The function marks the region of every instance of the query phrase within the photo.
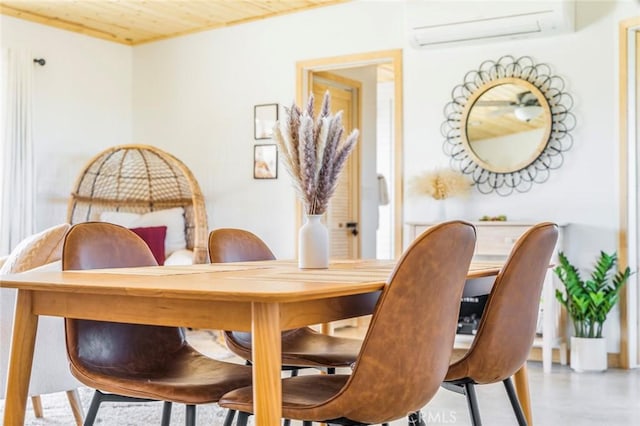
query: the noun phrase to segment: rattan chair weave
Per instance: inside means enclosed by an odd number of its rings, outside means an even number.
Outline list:
[[[98,220],[103,211],[115,211],[143,213],[176,207],[183,207],[185,211],[185,233],[188,249],[194,250],[194,263],[206,263],[208,258],[207,246],[208,230],[206,211],[203,196],[199,185],[189,168],[174,156],[155,147],[146,145],[120,145],[105,150],[89,161],[80,174],[74,186],[68,206],[68,220],[70,224]]]

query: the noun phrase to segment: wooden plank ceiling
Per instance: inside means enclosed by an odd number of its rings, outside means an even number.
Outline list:
[[[10,16],[60,28],[111,41],[128,45],[136,45],[205,30],[214,29],[247,22],[344,2],[350,0],[39,0],[1,0],[0,5],[0,13]]]

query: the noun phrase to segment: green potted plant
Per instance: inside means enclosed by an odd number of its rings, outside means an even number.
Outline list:
[[[628,279],[631,273],[628,267],[623,271],[614,272],[617,262],[617,253],[609,254],[601,251],[588,280],[583,280],[577,268],[573,266],[562,252],[559,253],[559,265],[553,270],[564,285],[564,292],[556,288],[556,298],[565,308],[574,326],[574,335],[571,339],[571,367],[576,371],[604,371],[607,367],[607,360],[606,341],[602,336],[602,329],[607,316],[619,299],[619,292]]]

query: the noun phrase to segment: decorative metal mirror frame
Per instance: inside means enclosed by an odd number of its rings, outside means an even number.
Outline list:
[[[472,70],[465,75],[462,83],[453,88],[451,101],[445,105],[444,112],[446,118],[441,127],[442,134],[445,138],[442,149],[450,158],[451,165],[471,177],[478,191],[484,194],[495,192],[500,195],[505,196],[515,192],[525,192],[531,189],[534,183],[542,183],[549,179],[550,171],[559,168],[563,163],[563,153],[569,150],[574,143],[570,132],[575,126],[575,116],[569,111],[573,106],[573,97],[564,91],[565,83],[561,77],[552,75],[550,67],[543,63],[537,64],[528,56],[516,58],[507,54],[496,61],[487,60],[481,63],[478,70]],[[502,171],[491,167],[474,154],[467,139],[466,124],[469,113],[476,100],[489,89],[498,85],[515,81],[521,82],[536,89],[532,92],[537,95],[542,94],[546,103],[541,102],[545,114],[549,115],[551,124],[546,131],[548,140],[536,158],[526,164],[521,164],[511,171]]]

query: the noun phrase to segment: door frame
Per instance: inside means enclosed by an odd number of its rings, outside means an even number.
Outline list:
[[[402,124],[403,110],[402,49],[370,52],[300,61],[296,63],[296,101],[298,105],[302,105],[309,90],[310,75],[315,72],[334,70],[386,63],[392,64],[394,75],[394,112],[393,116],[394,124],[394,172],[393,181],[394,189],[393,208],[394,222],[394,254],[397,259],[402,252],[403,230],[402,222],[403,178],[403,128]],[[301,226],[302,210],[300,203],[296,201],[296,230]]]
[[[636,69],[637,49],[635,38],[629,36],[640,30],[640,17],[635,17],[620,22],[619,27],[619,136],[620,201],[618,245],[619,265],[622,269],[628,265],[633,271],[638,269],[639,231],[638,196],[636,189],[639,181],[638,154],[637,142],[639,137],[636,117],[637,113],[638,95],[637,82],[640,77]],[[620,317],[620,365],[623,369],[640,366],[640,340],[638,327],[639,313],[638,274],[634,274],[627,283],[625,291],[621,292],[619,303]]]

